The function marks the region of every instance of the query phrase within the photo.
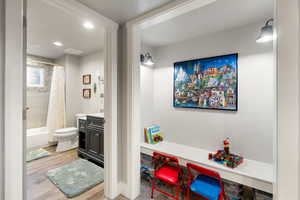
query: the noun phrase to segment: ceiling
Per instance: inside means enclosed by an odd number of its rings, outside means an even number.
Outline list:
[[[122,24],[131,19],[143,14],[148,11],[161,6],[174,0],[76,0],[78,1],[92,9],[93,9],[105,16],[111,19],[120,24]]]
[[[198,36],[233,28],[264,20],[272,16],[273,10],[273,0],[217,0],[216,2],[165,22],[148,28],[143,31],[142,38],[143,43],[152,46],[160,46],[182,41]],[[104,42],[104,28],[95,23],[95,29],[91,30],[87,30],[82,26],[83,20],[64,11],[45,3],[47,1],[35,0],[28,0],[28,53],[31,54],[51,58],[57,58],[65,54],[65,50],[77,51],[84,55],[103,48]],[[161,6],[174,0],[91,0],[76,0],[119,23],[123,23],[144,13],[150,10]],[[53,41],[59,41],[63,43],[64,47],[58,47],[53,45]]]
[[[27,15],[28,19],[27,46],[27,52],[30,54],[55,59],[65,54],[65,51],[72,53],[84,55],[103,48],[104,44],[104,29],[94,21],[95,28],[92,30],[85,29],[82,25],[85,19],[81,19],[77,16],[75,16],[57,8],[47,4],[46,1],[36,0],[28,0],[28,11]],[[63,43],[63,47],[59,47],[52,44],[56,41],[59,41]]]
[[[142,40],[144,44],[154,47],[166,45],[183,41],[199,36],[224,30],[231,29],[253,23],[259,22],[263,22],[267,19],[273,16],[273,0],[218,0],[211,4],[170,20],[145,29],[142,34]]]

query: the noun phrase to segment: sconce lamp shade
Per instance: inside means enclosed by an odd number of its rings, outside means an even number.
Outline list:
[[[146,53],[145,55],[141,54],[140,59],[142,64],[148,66],[153,66],[154,64],[152,57],[150,54],[151,53]]]
[[[270,24],[274,21],[273,19],[269,19],[266,23],[265,26],[262,27],[259,35],[256,41],[258,43],[264,43],[269,42],[274,40],[276,36],[275,35],[273,31],[273,24]]]

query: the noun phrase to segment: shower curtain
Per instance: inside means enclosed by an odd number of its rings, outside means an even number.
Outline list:
[[[47,122],[47,128],[49,132],[48,140],[50,144],[51,143],[56,142],[56,138],[52,135],[55,133],[55,130],[63,128],[66,126],[66,115],[65,94],[65,74],[64,67],[58,66],[54,66],[51,84],[51,88],[50,93],[48,109]]]

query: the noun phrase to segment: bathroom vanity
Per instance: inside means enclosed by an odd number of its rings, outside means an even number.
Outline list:
[[[78,147],[78,154],[79,156],[93,161],[101,165],[102,166],[104,166],[104,116],[102,115],[87,115],[86,117],[82,117],[78,119],[79,138]]]

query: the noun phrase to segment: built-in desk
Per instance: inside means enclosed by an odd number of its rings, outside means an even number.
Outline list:
[[[245,185],[250,187],[270,193],[272,193],[273,189],[274,175],[274,170],[273,165],[266,163],[245,159],[244,160],[243,164],[233,169],[226,167],[208,159],[208,155],[209,151],[179,144],[167,142],[162,142],[154,145],[145,143],[141,143],[141,152],[145,154],[150,155],[155,151],[175,156],[180,159],[180,164],[184,166],[189,162],[203,166],[210,169],[218,171],[222,177],[222,178]]]

